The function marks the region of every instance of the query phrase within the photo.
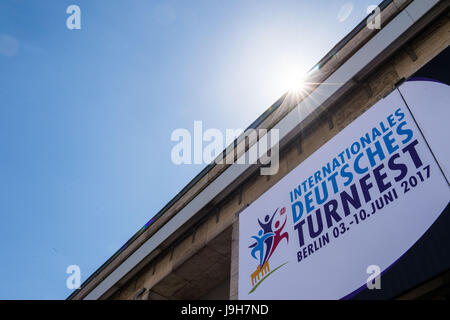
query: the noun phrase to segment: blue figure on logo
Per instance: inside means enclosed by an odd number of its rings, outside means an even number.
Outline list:
[[[252,236],[256,241],[257,242],[248,247],[250,248],[254,247],[253,248],[251,252],[252,257],[256,259],[258,259],[255,254],[255,253],[259,251],[259,260],[261,269],[265,261],[264,259],[265,255],[264,244],[265,240],[274,236],[275,234],[272,232],[270,232],[263,234],[263,230],[259,230],[258,235],[259,236]],[[269,248],[267,248],[266,252],[270,252]]]
[[[276,213],[277,212],[279,208],[277,208],[271,217],[267,214],[264,219],[264,223],[262,222],[258,219],[258,222],[265,234],[270,233],[274,235],[272,227],[272,223]],[[261,266],[266,262],[270,254],[273,243],[273,237],[267,237],[265,241],[267,250],[266,251],[263,260],[263,264],[261,264]]]

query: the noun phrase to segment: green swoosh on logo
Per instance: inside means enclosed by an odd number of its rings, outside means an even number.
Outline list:
[[[252,289],[248,294],[250,294],[254,291],[255,291],[258,286],[269,276],[278,269],[282,267],[283,266],[289,262],[286,262],[281,265],[272,270],[272,271],[261,279]]]

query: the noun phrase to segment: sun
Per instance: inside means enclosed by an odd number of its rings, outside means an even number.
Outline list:
[[[306,78],[308,74],[299,68],[291,67],[293,68],[286,69],[279,77],[279,84],[283,91],[295,94],[300,94],[304,92],[307,88]]]
[[[306,88],[306,75],[302,74],[292,78],[287,88],[289,92],[294,93],[299,93],[297,94],[304,92]]]
[[[316,73],[319,69],[318,65],[312,68],[308,68],[300,61],[292,61],[295,59],[283,59],[282,61],[278,61],[273,67],[267,78],[270,79],[267,83],[271,87],[267,89],[278,97],[278,98],[286,94],[292,98],[300,100],[308,95],[315,86],[314,79],[317,79]]]

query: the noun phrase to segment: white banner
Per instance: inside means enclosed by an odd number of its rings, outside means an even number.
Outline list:
[[[428,79],[424,80],[407,81],[399,89],[407,103],[429,145],[447,178],[450,179],[450,150],[449,146],[450,132],[448,122],[450,118],[450,90],[449,85]]]
[[[376,265],[383,273],[414,245],[439,216],[448,203],[450,196],[449,188],[433,157],[398,92],[394,92],[376,104],[294,169],[241,213],[239,217],[239,299],[341,299],[365,287],[371,271],[370,266]]]

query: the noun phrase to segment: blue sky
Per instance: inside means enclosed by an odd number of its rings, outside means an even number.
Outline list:
[[[202,120],[204,128],[245,128],[288,89],[289,80],[307,71],[366,16],[366,7],[379,1],[301,0],[293,1],[235,0],[157,1],[135,0],[42,0],[38,1],[2,0],[0,6],[0,274],[0,299],[64,299],[72,292],[66,288],[67,265],[80,265],[83,281],[114,253],[202,169],[204,165],[173,165],[170,155],[175,142],[170,141],[171,132],[179,127],[193,131],[193,121]],[[68,30],[66,9],[71,3],[81,7],[81,30]]]

